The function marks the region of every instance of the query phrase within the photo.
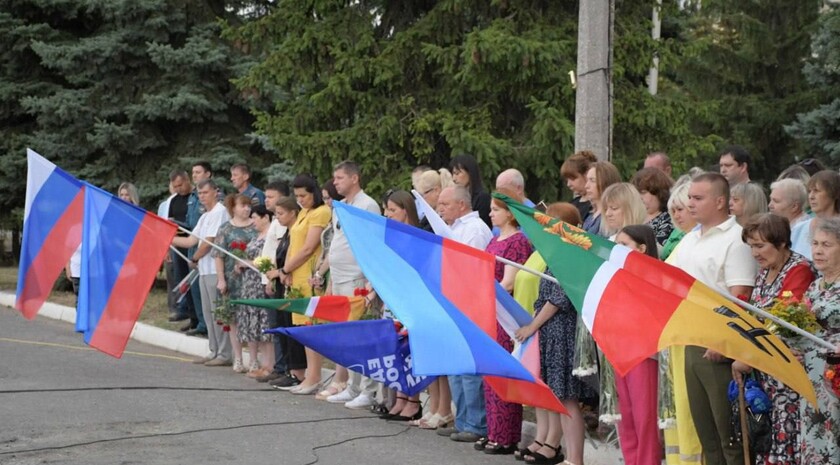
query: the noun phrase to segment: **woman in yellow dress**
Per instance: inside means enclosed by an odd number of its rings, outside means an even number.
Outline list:
[[[321,234],[331,219],[331,210],[325,205],[318,182],[310,175],[300,174],[293,181],[294,194],[301,209],[296,221],[289,231],[290,239],[286,262],[280,273],[283,284],[299,292],[304,297],[313,296],[313,290],[310,283],[316,261],[321,251]],[[322,355],[306,347],[307,368],[301,384],[293,388],[290,392],[303,395],[314,394],[319,388],[321,380]],[[309,318],[299,315],[292,315],[293,325],[304,325],[310,322]]]

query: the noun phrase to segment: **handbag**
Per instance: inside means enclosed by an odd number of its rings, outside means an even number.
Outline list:
[[[746,416],[749,446],[752,454],[764,454],[769,453],[772,446],[772,425],[771,420],[772,402],[764,391],[756,378],[753,376],[745,380],[744,394],[746,409]],[[739,387],[734,380],[729,383],[728,396],[732,407],[730,419],[730,445],[741,444],[742,440],[738,395]]]

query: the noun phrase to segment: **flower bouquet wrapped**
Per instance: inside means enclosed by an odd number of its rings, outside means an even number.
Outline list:
[[[788,323],[810,333],[817,331],[820,327],[812,310],[808,302],[799,300],[789,291],[784,291],[781,296],[775,299],[772,306],[767,311],[767,312]],[[800,335],[772,321],[766,323],[768,330],[784,338],[796,337]]]

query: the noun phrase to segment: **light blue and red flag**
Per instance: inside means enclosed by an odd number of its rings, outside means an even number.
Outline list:
[[[85,184],[84,197],[84,220],[80,285],[76,329],[84,334],[85,343],[115,357],[121,357],[158,270],[167,252],[178,226],[89,184]]]
[[[32,319],[46,300],[56,280],[79,245],[82,237],[83,197],[83,186],[79,181],[31,149],[27,149],[28,173],[23,228],[15,306],[27,319]]]
[[[409,343],[405,335],[399,335],[393,320],[380,320],[355,321],[308,326],[268,329],[267,333],[285,334],[339,364],[410,396],[418,394],[436,378],[432,376],[415,376],[412,372],[412,358]]]
[[[493,272],[495,260],[492,255],[457,242],[342,204],[335,204],[336,213],[362,271],[384,301],[409,331],[415,375],[448,375],[471,374],[483,375],[502,399],[558,411],[566,411],[551,391],[539,379],[539,372],[532,373],[495,341],[497,304],[496,283]],[[516,322],[517,316],[513,315],[509,319]]]

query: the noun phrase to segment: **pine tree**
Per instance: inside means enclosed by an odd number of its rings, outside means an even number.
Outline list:
[[[840,6],[831,3],[820,15],[819,27],[812,40],[812,57],[802,70],[808,83],[818,92],[819,105],[809,111],[798,114],[795,122],[785,128],[788,133],[805,144],[808,150],[803,152],[801,156],[821,158],[835,166],[840,165],[840,96],[837,91],[840,87]]]
[[[747,147],[752,155],[751,178],[770,181],[800,153],[800,144],[784,132],[784,126],[796,113],[812,106],[814,96],[802,74],[802,63],[810,54],[809,37],[818,16],[821,0],[806,0],[793,2],[785,0],[754,0],[750,1],[706,0],[692,12],[686,36],[690,45],[685,51],[686,56],[677,76],[686,91],[694,98],[714,106],[707,120],[699,121],[695,131],[719,135],[729,144],[736,143]],[[717,163],[716,156],[709,156],[707,163]]]

